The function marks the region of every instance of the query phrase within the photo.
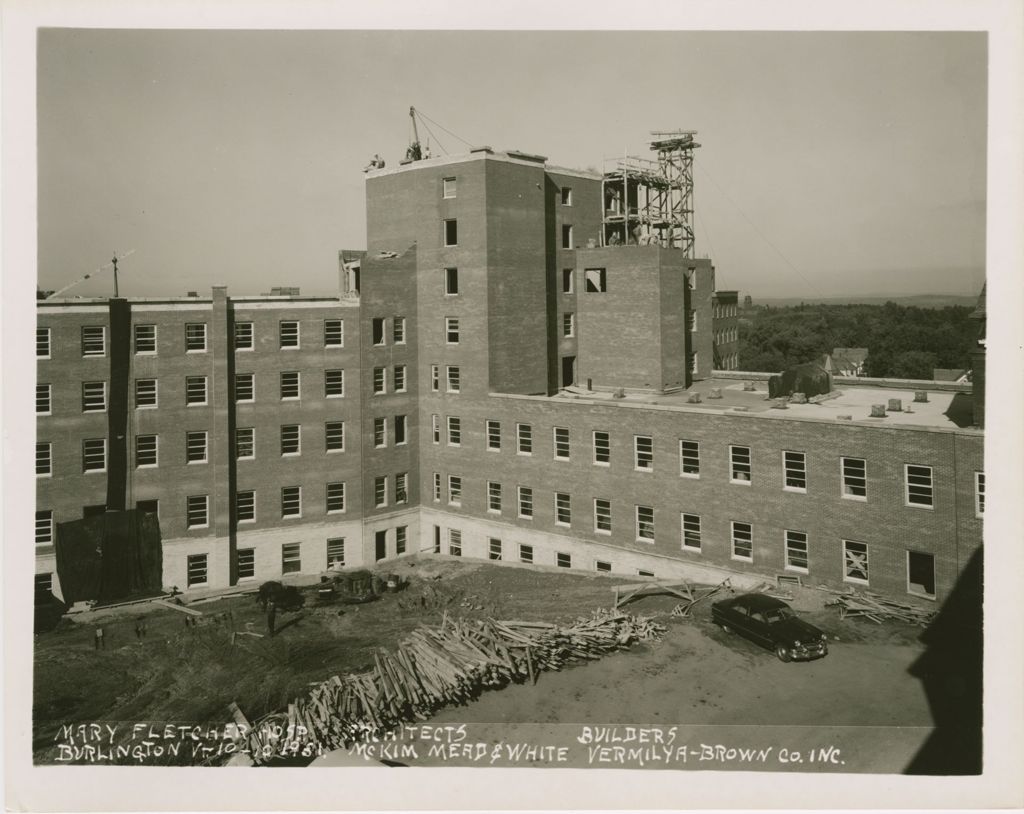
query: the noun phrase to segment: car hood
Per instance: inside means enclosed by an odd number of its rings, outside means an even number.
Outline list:
[[[804,644],[816,641],[822,637],[823,631],[813,625],[798,618],[790,618],[773,624],[771,627],[773,634],[791,644],[798,641]]]

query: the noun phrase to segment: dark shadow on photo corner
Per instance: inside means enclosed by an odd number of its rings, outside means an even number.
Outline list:
[[[982,772],[983,648],[983,549],[975,551],[951,593],[921,638],[927,649],[909,668],[910,674],[922,681],[936,728],[905,769],[903,774],[922,775],[976,775]]]

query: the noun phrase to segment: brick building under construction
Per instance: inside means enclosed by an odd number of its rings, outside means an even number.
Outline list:
[[[769,400],[767,375],[738,372],[736,291],[716,291],[713,263],[694,257],[688,167],[693,134],[664,134],[654,142],[657,162],[626,161],[605,175],[550,166],[542,156],[480,148],[464,155],[413,161],[367,172],[367,250],[340,253],[338,296],[230,296],[223,286],[200,298],[40,300],[37,331],[36,584],[62,595],[57,538],[81,518],[130,511],[159,521],[159,583],[190,591],[371,564],[419,552],[625,574],[719,580],[730,573],[797,574],[810,583],[861,585],[891,595],[943,599],[982,540],[984,432],[974,424],[969,384],[837,380],[827,398]]]

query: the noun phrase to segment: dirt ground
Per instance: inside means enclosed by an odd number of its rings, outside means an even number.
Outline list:
[[[417,625],[438,623],[442,614],[565,621],[612,604],[612,585],[623,583],[623,576],[588,575],[448,560],[412,558],[389,568],[410,581],[407,589],[364,605],[319,604],[311,587],[302,611],[278,614],[276,637],[237,635],[233,647],[230,633],[266,633],[265,619],[251,594],[194,604],[203,614],[197,626],[187,626],[182,612],[150,604],[82,614],[35,638],[34,752],[37,763],[52,761],[54,737],[62,724],[96,721],[223,722],[230,720],[227,704],[234,700],[251,721],[279,708],[331,675],[370,668],[374,649],[393,647]],[[543,674],[537,685],[520,685],[489,693],[464,708],[442,710],[431,722],[467,722],[499,726],[517,722],[560,725],[584,722],[847,727],[930,727],[931,719],[922,689],[906,670],[922,651],[917,627],[839,619],[837,609],[823,607],[827,594],[804,587],[790,604],[831,636],[829,657],[806,664],[782,664],[773,654],[710,624],[710,602],[701,603],[690,620],[669,616],[678,599],[671,596],[644,597],[626,607],[635,614],[656,617],[670,628],[663,640],[558,673]],[[106,649],[94,649],[95,626],[104,627]],[[145,618],[147,635],[139,640],[135,631],[137,620]]]

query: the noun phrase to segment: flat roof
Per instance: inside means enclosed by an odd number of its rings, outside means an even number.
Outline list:
[[[546,172],[601,181],[602,174],[587,170],[568,168],[546,163],[546,157],[515,150],[499,151],[484,146],[465,153],[439,156],[400,163],[394,166],[386,166],[382,169],[373,169],[365,172],[366,178],[376,178],[424,168],[452,165],[476,161],[491,160],[543,168]]]
[[[782,419],[803,419],[876,427],[925,428],[955,430],[973,429],[979,433],[983,431],[973,427],[973,399],[969,393],[929,390],[924,381],[919,389],[928,391],[928,402],[913,402],[915,389],[888,388],[835,383],[832,397],[818,403],[788,404],[785,410],[772,407],[777,402],[768,398],[768,381],[753,381],[754,391],[744,391],[745,381],[736,379],[714,378],[694,383],[689,389],[665,394],[645,393],[626,393],[623,398],[616,398],[608,391],[587,391],[578,387],[570,388],[548,398],[560,401],[586,401],[625,407],[653,406],[660,409],[733,414],[756,414],[761,418]],[[890,399],[901,399],[903,411],[886,411],[885,418],[871,418],[871,407],[876,404],[887,405]],[[714,388],[720,389],[722,398],[708,398]],[[689,403],[692,393],[700,393],[700,403]],[[841,419],[844,414],[851,419]]]

